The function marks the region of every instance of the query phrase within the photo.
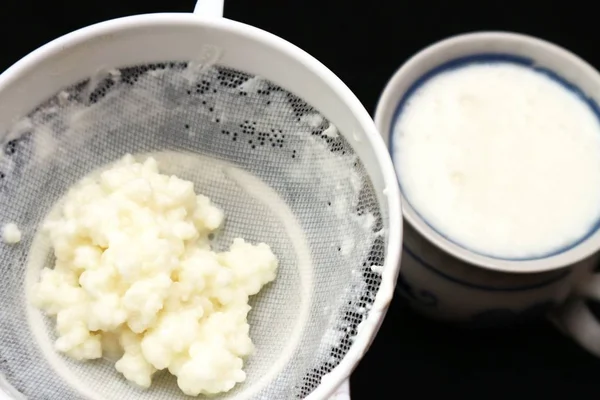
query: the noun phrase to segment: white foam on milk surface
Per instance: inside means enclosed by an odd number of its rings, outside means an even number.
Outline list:
[[[407,101],[393,128],[395,164],[405,197],[426,222],[449,239],[473,251],[501,258],[535,258],[564,249],[585,237],[600,218],[600,122],[590,106],[575,93],[549,77],[530,68],[509,63],[470,64],[441,73],[424,82]]]

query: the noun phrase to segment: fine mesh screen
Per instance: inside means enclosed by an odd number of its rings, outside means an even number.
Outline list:
[[[26,290],[37,279],[40,268],[53,262],[47,239],[37,233],[38,225],[74,182],[130,152],[138,157],[150,154],[157,158],[162,173],[175,174],[196,184],[196,192],[209,196],[226,214],[226,225],[213,240],[217,250],[227,248],[235,236],[269,244],[280,260],[277,279],[253,298],[249,320],[256,351],[244,364],[248,379],[230,392],[216,398],[283,399],[304,398],[318,386],[323,376],[332,370],[346,354],[361,322],[366,318],[380,284],[382,266],[386,242],[379,205],[363,166],[342,134],[303,100],[264,79],[219,66],[201,68],[186,61],[109,70],[59,93],[0,136],[0,224],[16,222],[25,235],[18,246],[0,243],[0,265],[4,277],[0,285],[0,368],[8,384],[30,399],[133,399],[141,395],[150,400],[185,398],[169,373],[156,373],[151,389],[143,391],[130,385],[114,368],[114,361],[75,362],[52,351],[54,322],[27,305]]]

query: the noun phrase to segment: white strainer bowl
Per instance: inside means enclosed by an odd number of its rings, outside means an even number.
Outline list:
[[[246,360],[247,380],[219,399],[326,399],[345,382],[373,339],[390,302],[398,272],[402,234],[399,190],[390,157],[368,113],[347,87],[318,61],[284,40],[250,26],[220,18],[223,2],[206,0],[191,14],[158,14],[127,17],[90,26],[60,38],[33,52],[0,75],[0,224],[15,222],[24,233],[19,245],[0,244],[0,266],[4,275],[0,288],[0,370],[4,378],[0,385],[7,398],[50,399],[184,399],[170,374],[156,374],[152,387],[144,392],[129,385],[108,361],[77,363],[52,351],[54,323],[29,305],[26,293],[42,267],[52,262],[47,239],[37,232],[39,223],[68,188],[85,175],[120,158],[126,153],[155,155],[162,170],[194,182],[197,191],[210,197],[225,213],[227,220],[223,233],[215,239],[216,247],[227,247],[235,236],[269,244],[280,260],[277,279],[253,299],[249,320],[256,352]]]

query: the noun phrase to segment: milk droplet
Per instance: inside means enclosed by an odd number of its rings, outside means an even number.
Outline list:
[[[383,271],[384,267],[379,265],[372,265],[370,270],[377,274],[381,275]]]

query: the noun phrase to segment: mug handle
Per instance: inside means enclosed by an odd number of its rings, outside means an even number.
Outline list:
[[[564,333],[573,338],[576,342],[595,356],[600,357],[600,323],[585,303],[586,300],[594,300],[600,302],[600,273],[596,273],[591,275],[588,279],[582,280],[574,286],[574,292],[571,298],[550,313],[550,320]]]

